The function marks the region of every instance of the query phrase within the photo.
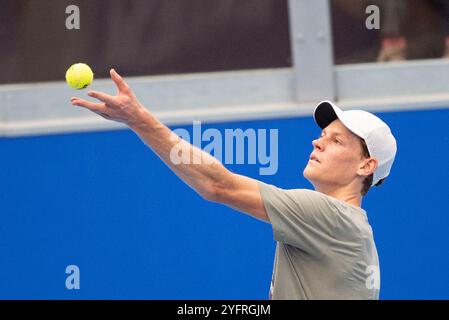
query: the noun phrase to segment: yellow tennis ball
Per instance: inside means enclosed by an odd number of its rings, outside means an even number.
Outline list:
[[[67,83],[74,89],[83,89],[92,83],[94,75],[91,69],[87,64],[81,63],[77,63],[70,66],[65,75]]]

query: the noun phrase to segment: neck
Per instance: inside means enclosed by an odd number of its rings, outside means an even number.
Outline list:
[[[315,187],[315,190],[322,193],[352,205],[356,206],[361,207],[362,201],[362,197],[359,191],[355,192],[353,188],[350,185],[345,187],[323,186]]]

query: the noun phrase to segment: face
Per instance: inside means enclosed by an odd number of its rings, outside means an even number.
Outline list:
[[[304,177],[310,181],[316,189],[331,187],[338,187],[345,186],[352,183],[356,180],[362,180],[365,174],[368,175],[373,171],[373,167],[368,164],[369,160],[362,156],[362,148],[360,138],[347,129],[338,118],[336,119],[323,130],[319,138],[312,142],[314,149],[303,173]]]

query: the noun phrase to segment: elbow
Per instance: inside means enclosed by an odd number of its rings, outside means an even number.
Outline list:
[[[231,190],[235,189],[233,186],[233,174],[225,174],[227,175],[222,175],[218,179],[210,180],[202,184],[200,192],[199,192],[202,197],[208,201],[217,202],[225,204],[230,200],[231,194]]]
[[[220,202],[221,196],[221,192],[218,190],[220,190],[217,186],[213,185],[208,185],[201,188],[203,189],[197,192],[202,196],[202,198],[208,201],[215,202]]]
[[[218,198],[217,193],[215,190],[208,190],[200,193],[200,194],[204,200],[210,201],[213,202],[218,202]]]

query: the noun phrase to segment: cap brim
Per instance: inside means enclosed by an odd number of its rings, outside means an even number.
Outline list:
[[[340,118],[341,113],[342,115],[342,110],[329,101],[321,101],[317,106],[314,111],[313,116],[314,114],[314,119],[318,126],[322,129],[326,127],[331,123],[338,118]]]

